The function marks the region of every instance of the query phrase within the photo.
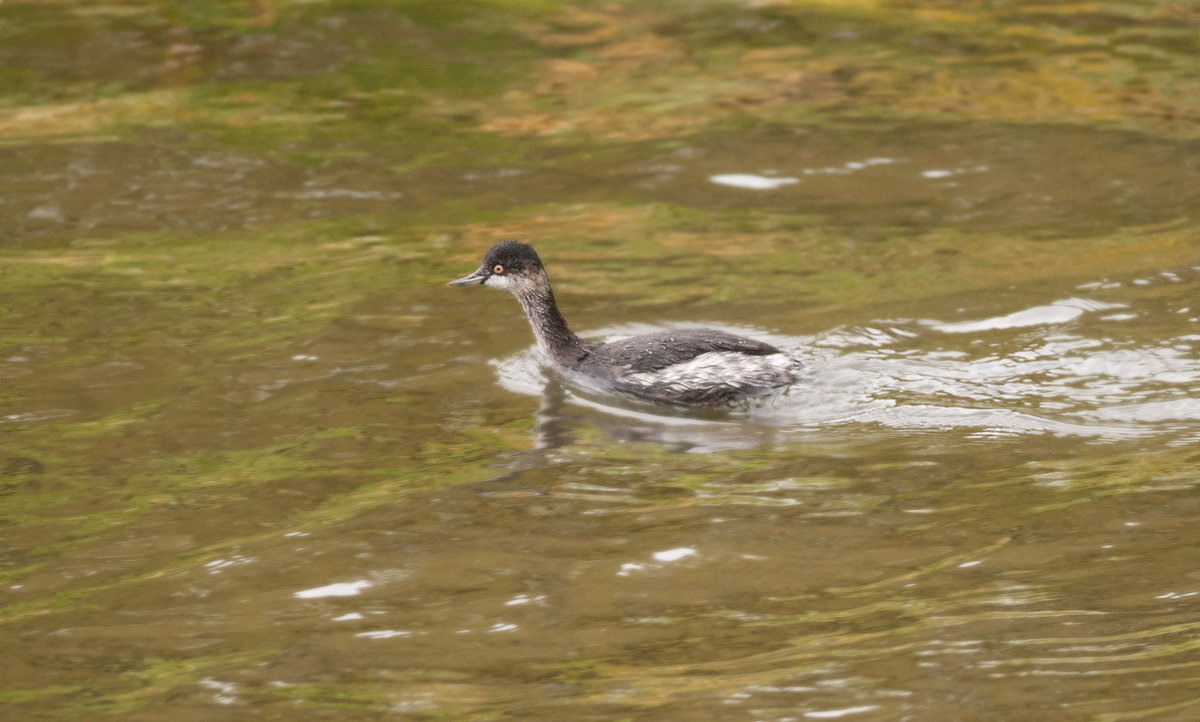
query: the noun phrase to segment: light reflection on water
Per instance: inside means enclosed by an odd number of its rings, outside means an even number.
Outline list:
[[[569,401],[660,429],[651,435],[661,440],[690,443],[696,452],[750,446],[775,436],[851,424],[877,424],[893,429],[964,428],[981,438],[1040,433],[1117,440],[1159,435],[1166,443],[1185,444],[1196,440],[1200,421],[1200,355],[1197,344],[1200,332],[1200,309],[1185,304],[1200,293],[1200,268],[1162,272],[1153,283],[1176,285],[1166,309],[1139,300],[1137,290],[1148,284],[1087,283],[1077,289],[1095,297],[1071,297],[987,318],[956,321],[921,319],[890,319],[863,326],[838,328],[810,337],[788,337],[752,328],[715,324],[710,325],[759,338],[799,353],[809,364],[809,377],[782,397],[748,411],[687,412],[636,406],[574,386],[561,391]],[[535,349],[495,362],[498,379],[505,388],[522,394],[545,395],[548,383],[556,383],[541,365]],[[599,329],[589,336],[617,338],[653,330],[649,325],[624,325]],[[1146,328],[1174,328],[1171,336],[1147,337]]]
[[[1048,86],[1067,113],[1042,126],[855,116],[855,78],[891,72],[853,37],[864,30],[927,61],[959,41],[982,61],[991,39],[912,36],[892,10],[824,18],[813,3],[734,3],[693,38],[688,21],[623,13],[618,2],[564,15],[532,35],[488,14],[434,28],[421,20],[460,3],[228,3],[3,3],[7,97],[0,155],[6,283],[0,424],[0,589],[5,661],[0,707],[4,719],[574,719],[1023,719],[1036,707],[1055,719],[1196,716],[1197,487],[1198,269],[1182,267],[1113,280],[1124,264],[1190,264],[1200,186],[1195,143],[1089,128],[1071,84]],[[573,255],[632,268],[642,280],[612,289],[615,297],[672,309],[710,291],[709,252],[733,259],[724,298],[748,298],[757,267],[816,274],[829,304],[852,316],[793,327],[790,296],[754,300],[770,319],[731,304],[727,315],[796,336],[735,328],[799,350],[810,361],[811,379],[775,404],[743,412],[693,413],[620,405],[546,374],[528,352],[485,365],[524,332],[511,305],[495,325],[474,304],[507,304],[509,299],[451,301],[435,277],[457,252],[512,225]],[[1180,8],[1160,5],[1142,25],[1137,8],[1020,9],[999,64],[1058,69],[1031,79],[1039,87],[1080,57],[1092,58],[1081,82],[1105,86],[1103,57],[1117,61],[1113,91],[1167,90],[1115,101],[1187,124],[1193,66]],[[744,87],[747,76],[712,75],[752,43],[817,53],[828,34],[837,49],[801,77],[844,87],[845,119],[816,115],[802,87],[780,124],[685,125],[667,142],[615,142],[587,123],[554,138],[479,131],[491,116],[521,114],[522,95],[553,116],[567,86],[594,89],[584,69],[631,76],[620,92],[594,91],[613,127],[640,125],[645,98],[665,120],[715,103],[750,111],[759,98],[704,100],[705,87]],[[896,286],[949,268],[986,285],[1026,275],[1017,255],[1045,252],[1047,284],[1070,274],[1089,233],[1101,234],[1095,279],[972,303],[969,309]],[[924,298],[902,311],[865,312],[840,276],[884,278],[882,299]],[[656,76],[657,56],[679,42],[705,77]],[[39,108],[12,135],[12,117],[58,97],[79,99],[55,111],[84,121],[84,137]],[[1045,67],[1027,41],[1031,21],[1063,40]],[[497,66],[457,94],[459,59]],[[550,63],[504,67],[511,42]],[[245,26],[247,7],[297,20]],[[980,79],[998,76],[956,51],[948,57]],[[520,8],[522,27],[540,11],[523,2],[479,5]],[[920,26],[959,21],[935,11]],[[1036,250],[1029,236],[1065,242]],[[1154,77],[1176,59],[1176,78]],[[173,62],[197,74],[162,73]]]

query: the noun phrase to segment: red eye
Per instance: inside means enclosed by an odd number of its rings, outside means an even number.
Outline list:
[[[495,274],[502,274],[505,270],[503,264],[497,264],[493,266],[492,271]]]

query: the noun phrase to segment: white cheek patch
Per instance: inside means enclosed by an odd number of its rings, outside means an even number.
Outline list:
[[[492,288],[504,290],[512,290],[512,284],[511,280],[508,276],[492,274],[484,282],[485,285]]]

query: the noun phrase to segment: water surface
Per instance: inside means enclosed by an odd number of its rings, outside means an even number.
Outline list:
[[[5,663],[0,700],[6,719],[240,719],[1190,719],[1195,716],[1200,558],[1195,537],[1200,430],[1200,151],[1195,142],[1195,11],[1181,4],[733,3],[400,4],[313,3],[0,4],[6,96],[0,109],[0,439],[0,615]],[[447,289],[499,237],[534,241],[575,330],[594,337],[696,323],[732,329],[794,349],[809,363],[807,380],[767,407],[706,413],[642,407],[571,386],[541,365],[515,302],[487,289]]]

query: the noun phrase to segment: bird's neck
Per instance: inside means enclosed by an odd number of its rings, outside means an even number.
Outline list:
[[[559,363],[569,366],[582,360],[587,353],[586,347],[576,334],[571,331],[565,319],[557,307],[552,291],[548,288],[539,288],[515,295],[523,308],[540,350]]]

